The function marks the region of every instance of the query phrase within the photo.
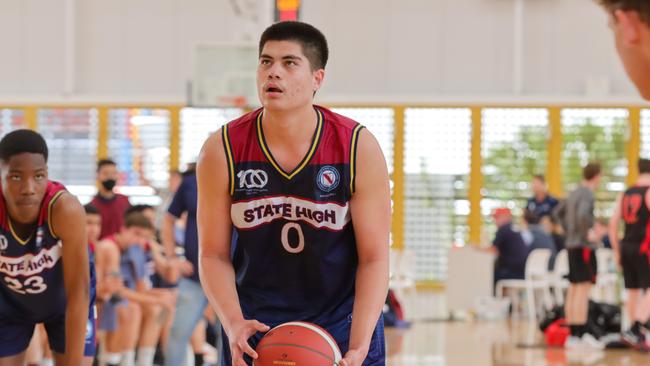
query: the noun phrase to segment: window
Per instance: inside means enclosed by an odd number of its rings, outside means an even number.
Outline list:
[[[650,159],[650,109],[645,109],[641,111],[641,127],[640,125],[641,131],[640,130],[641,137],[641,145],[640,149],[641,157],[648,159]]]
[[[547,109],[515,108],[487,108],[482,111],[482,136],[481,146],[483,182],[483,198],[481,204],[481,209],[484,223],[482,236],[487,240],[491,241],[496,229],[490,216],[492,211],[498,207],[509,207],[515,215],[520,216],[527,200],[531,196],[530,183],[533,175],[538,174],[545,175],[547,162],[548,113]]]
[[[394,129],[394,110],[391,108],[334,108],[331,110],[354,120],[365,126],[374,136],[378,141],[387,162],[389,174],[393,173],[393,151]]]
[[[467,185],[470,168],[471,110],[466,108],[448,109],[418,108],[410,108],[405,110],[405,204],[404,233],[405,247],[414,251],[416,255],[415,271],[417,280],[436,281],[445,281],[447,271],[447,252],[453,242],[464,243],[468,235],[467,218],[469,211],[469,203],[467,199]]]
[[[3,135],[13,130],[24,128],[27,128],[27,124],[24,117],[24,112],[19,109],[0,109],[0,134]]]
[[[243,110],[236,108],[183,108],[181,112],[180,125],[180,161],[181,169],[184,170],[188,163],[196,162],[201,148],[203,144],[210,134],[215,132],[220,129],[222,125],[243,115]]]
[[[562,131],[563,147],[562,162],[563,183],[567,193],[576,188],[582,179],[582,167],[591,161],[599,161],[602,166],[602,179],[600,188],[596,193],[596,217],[611,217],[611,207],[618,193],[624,190],[628,169],[625,148],[628,125],[628,109],[564,109],[562,113]]]
[[[153,205],[161,204],[156,191],[167,189],[169,180],[170,138],[170,118],[168,110],[160,109],[130,108],[132,109],[113,109],[109,111],[108,120],[108,143],[109,155],[117,164],[120,177],[118,190],[122,193],[129,195],[132,203],[145,203]]]
[[[50,179],[59,181],[65,185],[70,192],[78,197],[82,203],[87,203],[95,193],[95,178],[98,130],[98,113],[96,109],[70,109],[59,108],[55,109],[39,109],[38,114],[38,129],[48,143],[49,153],[48,166]]]

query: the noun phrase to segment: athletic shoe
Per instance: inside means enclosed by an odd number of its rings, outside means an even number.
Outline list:
[[[597,349],[601,350],[605,348],[605,347],[604,343],[600,341],[592,335],[588,333],[585,333],[581,338],[581,342],[583,346],[584,347],[593,349]]]
[[[625,344],[632,348],[641,352],[650,352],[650,346],[646,340],[645,336],[636,334],[630,330],[628,330],[622,334],[621,339]]]
[[[566,340],[564,346],[567,349],[577,349],[582,347],[582,341],[580,337],[574,336],[569,336]]]

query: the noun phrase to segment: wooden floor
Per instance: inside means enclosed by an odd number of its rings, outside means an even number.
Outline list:
[[[531,366],[599,365],[616,366],[622,365],[639,366],[650,365],[650,354],[642,354],[632,350],[578,351],[566,351],[562,349],[546,349],[541,346],[540,335],[534,332],[534,340],[539,346],[525,347],[521,343],[529,343],[530,330],[527,324],[506,322],[422,322],[416,323],[408,330],[387,329],[386,336],[388,355],[388,366],[510,366],[518,365]]]
[[[414,322],[410,329],[402,330],[391,328],[386,328],[386,337],[389,366],[561,366],[575,365],[612,366],[650,366],[650,354],[642,354],[632,350],[576,351],[566,351],[562,349],[546,349],[543,345],[542,334],[532,324],[525,321],[442,321],[449,316],[444,292],[419,292],[415,294],[403,296],[403,304],[407,317]],[[522,346],[528,344],[534,346]]]

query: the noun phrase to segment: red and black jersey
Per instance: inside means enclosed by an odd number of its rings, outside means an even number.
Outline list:
[[[349,204],[354,191],[356,147],[361,127],[359,123],[316,105],[317,125],[309,151],[293,171],[284,171],[273,157],[265,141],[262,123],[263,110],[259,109],[223,126],[222,133],[229,168],[230,192],[232,196],[231,215],[233,226],[233,263],[236,273],[238,294],[244,315],[272,325],[295,320],[303,320],[326,324],[341,320],[352,313],[358,257]]]
[[[647,192],[650,187],[646,186],[635,186],[626,190],[622,196],[621,205],[621,216],[625,224],[625,229],[623,243],[640,245],[645,241],[650,241],[650,211],[645,201],[645,197]]]

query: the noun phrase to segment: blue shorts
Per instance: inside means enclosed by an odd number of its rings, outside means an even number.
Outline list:
[[[99,329],[103,331],[112,332],[117,331],[118,321],[118,316],[117,312],[119,307],[128,304],[128,300],[123,299],[116,301],[105,301],[101,307],[101,311],[99,315]]]
[[[384,334],[384,327],[383,316],[380,316],[372,336],[367,356],[362,366],[385,366],[386,362],[386,356]],[[349,346],[349,339],[352,321],[351,315],[344,320],[324,328],[332,335],[337,342],[343,357],[347,353]],[[229,345],[229,341],[224,331],[222,331],[222,346],[220,352],[222,357],[219,357],[221,366],[231,366],[232,363]],[[258,333],[249,339],[249,343],[254,350],[264,334]],[[252,365],[252,360],[245,354],[245,360],[248,365]]]

